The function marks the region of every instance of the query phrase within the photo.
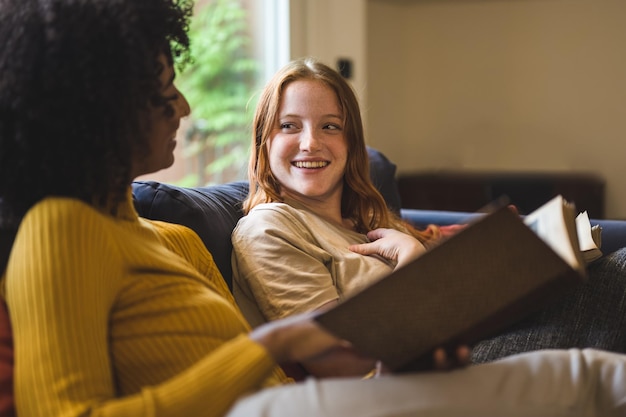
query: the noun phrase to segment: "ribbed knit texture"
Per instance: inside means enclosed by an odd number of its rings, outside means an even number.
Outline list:
[[[46,199],[31,209],[24,219],[16,238],[4,279],[6,298],[12,321],[15,351],[15,391],[18,415],[22,417],[39,416],[222,416],[238,397],[255,389],[288,381],[263,348],[245,336],[249,329],[205,247],[194,232],[182,226],[139,219],[132,205],[130,194],[115,218],[77,200],[58,198]]]

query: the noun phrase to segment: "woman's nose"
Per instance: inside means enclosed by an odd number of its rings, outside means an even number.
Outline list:
[[[190,105],[189,104],[185,96],[179,90],[177,99],[175,102],[175,106],[177,115],[181,118],[183,118],[189,115],[191,111]]]
[[[307,151],[314,151],[320,149],[320,142],[314,130],[315,129],[307,128],[303,130],[300,141],[300,149]]]

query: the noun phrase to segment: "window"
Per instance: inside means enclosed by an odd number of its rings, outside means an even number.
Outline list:
[[[289,17],[288,0],[201,0],[196,3],[190,29],[191,51],[194,61],[181,73],[177,75],[177,85],[187,98],[192,108],[191,116],[182,121],[178,134],[174,165],[167,169],[138,178],[144,180],[149,179],[189,187],[222,183],[245,178],[251,138],[250,129],[258,92],[273,73],[289,60]]]

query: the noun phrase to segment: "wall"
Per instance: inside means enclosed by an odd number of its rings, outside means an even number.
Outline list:
[[[367,0],[290,0],[291,18],[291,58],[297,58],[307,56],[312,56],[331,66],[336,67],[337,59],[346,58],[351,60],[353,65],[353,74],[351,81],[360,100],[364,105],[367,101],[366,92],[367,73],[366,68],[367,29],[366,24]]]
[[[432,169],[596,171],[606,179],[606,215],[615,218],[626,218],[626,184],[621,181],[626,173],[626,26],[626,0],[291,0],[300,6],[300,24],[292,28],[296,41],[291,53],[297,55],[313,54],[330,63],[345,54],[355,60],[354,86],[361,97],[369,144],[380,149],[398,164],[399,172]]]

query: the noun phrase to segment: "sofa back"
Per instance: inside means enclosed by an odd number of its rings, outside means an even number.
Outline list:
[[[417,227],[422,228],[432,224],[443,226],[468,223],[481,215],[480,213],[460,212],[455,211],[437,210],[408,209],[403,208],[401,211],[402,218]],[[621,248],[626,247],[626,220],[604,219],[590,219],[591,225],[598,225],[602,228],[601,239],[601,251],[605,256]]]
[[[146,218],[184,225],[191,228],[198,234],[213,257],[228,286],[232,289],[231,253],[232,249],[231,236],[232,231],[243,214],[241,208],[248,191],[248,181],[241,181],[211,186],[189,188],[151,181],[136,181],[132,185],[134,203],[139,216]],[[400,214],[401,203],[395,180],[396,166],[387,159],[380,151],[367,147],[370,163],[370,175],[374,184],[378,188],[390,208]]]
[[[241,204],[248,192],[248,182],[241,181],[205,187],[185,188],[152,181],[135,181],[132,186],[135,206],[140,216],[150,219],[166,221],[187,226],[196,232],[212,255],[228,286],[232,289],[232,277],[231,256],[232,246],[230,237],[233,229],[242,215]],[[381,153],[373,148],[368,148],[370,163],[370,173],[372,180],[383,196],[389,206],[406,220],[418,227],[425,227],[430,224],[444,225],[466,223],[479,214],[474,213],[410,209],[402,209],[400,197],[396,183],[396,166]],[[592,220],[592,224],[599,224],[602,228],[602,250],[605,255],[626,246],[626,220]]]

